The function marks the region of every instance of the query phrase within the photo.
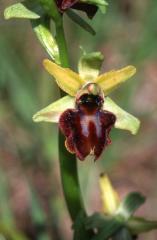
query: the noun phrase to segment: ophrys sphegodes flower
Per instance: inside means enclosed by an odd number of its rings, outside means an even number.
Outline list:
[[[137,132],[140,124],[139,120],[122,109],[113,102],[107,95],[109,93],[123,82],[132,76],[136,71],[135,67],[129,66],[116,71],[112,71],[98,76],[102,60],[102,55],[99,53],[92,53],[82,57],[79,63],[79,74],[76,73],[69,69],[61,67],[49,60],[44,60],[44,65],[47,71],[54,76],[59,87],[69,95],[64,97],[45,108],[34,115],[33,120],[37,122],[41,121],[58,122],[62,133],[66,136],[65,144],[68,151],[75,154],[80,160],[84,160],[89,155],[93,155],[95,160],[97,160],[106,146],[111,143],[109,135],[112,127],[129,130],[134,134]]]

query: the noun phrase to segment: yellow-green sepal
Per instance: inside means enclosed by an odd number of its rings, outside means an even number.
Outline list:
[[[54,102],[38,112],[33,116],[33,121],[36,122],[40,122],[42,121],[47,122],[51,122],[58,123],[59,121],[60,115],[67,109],[76,107],[75,106],[75,99],[72,97],[67,95],[67,96],[64,97]]]
[[[85,82],[78,74],[71,70],[67,68],[63,68],[51,61],[47,59],[46,58],[43,62],[43,64],[45,68],[55,79],[58,85],[63,91],[72,96],[75,96],[77,92]]]
[[[130,65],[130,66],[125,67],[119,70],[114,70],[109,72],[103,73],[105,74],[100,75],[96,78],[94,82],[98,84],[104,92],[105,95],[107,95],[121,84],[130,78],[136,73],[136,69],[135,67]]]
[[[112,112],[116,117],[115,128],[117,128],[130,131],[131,133],[135,135],[138,131],[140,126],[140,122],[139,119],[138,119],[121,108],[112,100],[108,97],[106,97],[105,100],[103,108],[108,111]]]

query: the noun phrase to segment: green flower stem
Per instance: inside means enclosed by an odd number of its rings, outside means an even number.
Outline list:
[[[63,24],[63,20],[61,16],[60,19],[60,20],[56,22],[56,40],[58,44],[60,59],[62,68],[63,67],[68,68],[69,66],[69,61],[67,48],[66,43],[64,31]],[[64,95],[63,91],[62,93],[62,97]]]
[[[69,213],[73,222],[75,222],[80,213],[83,213],[84,217],[86,214],[84,207],[79,183],[77,168],[77,161],[76,157],[67,151],[65,147],[65,139],[61,132],[59,132],[59,150],[60,170],[64,195],[67,205]],[[63,67],[69,67],[69,61],[68,54],[65,37],[64,32],[62,15],[59,13],[54,0],[38,0],[43,6],[49,16],[50,17],[54,19],[56,30],[56,40],[58,45],[61,65]],[[84,226],[84,223],[81,229],[82,233],[85,237],[86,238],[83,239],[90,240],[92,235],[93,235],[93,231],[87,231]],[[61,96],[64,96],[64,94],[61,90]]]
[[[66,150],[65,145],[65,139],[63,135],[59,131],[59,151],[60,169],[62,181],[64,195],[70,215],[72,220],[75,221],[76,218],[82,209],[84,213],[83,201],[82,200],[77,171],[77,162],[75,156],[71,154]],[[51,0],[39,0],[49,16],[54,19],[56,30],[56,40],[58,45],[61,65],[63,67],[69,67],[69,62],[67,49],[63,25],[63,19],[61,15],[58,11],[55,1]],[[61,90],[61,96],[64,96],[64,94]]]
[[[62,182],[64,194],[69,212],[71,217],[74,222],[76,218],[81,210],[85,211],[84,210],[79,183],[77,171],[77,161],[75,157],[75,155],[73,155],[66,150],[65,145],[65,139],[61,132],[59,134],[59,151],[60,167]],[[60,56],[60,59],[62,67],[69,67],[68,53],[67,50],[64,32],[63,25],[62,17],[61,17],[59,23],[57,20],[56,27],[56,39],[58,44]],[[61,95],[63,96],[64,94],[61,90]]]

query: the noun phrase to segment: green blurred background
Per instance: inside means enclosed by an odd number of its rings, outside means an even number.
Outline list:
[[[14,20],[4,21],[3,16],[3,9],[16,1],[0,0],[0,240],[10,239],[19,240],[31,239],[36,240],[63,240],[72,239],[71,224],[62,193],[59,170],[57,141],[58,135],[57,125],[45,123],[36,124],[32,122],[32,116],[35,112],[44,107],[59,97],[59,91],[54,81],[42,67],[42,60],[48,56],[39,43],[32,30],[28,20]],[[89,214],[95,211],[101,211],[101,202],[98,181],[100,172],[107,172],[121,197],[130,191],[141,191],[147,198],[147,203],[140,209],[139,214],[153,219],[157,219],[157,139],[157,6],[157,1],[153,0],[120,0],[114,1],[110,0],[106,15],[102,15],[99,11],[92,23],[97,32],[96,36],[91,36],[78,27],[65,16],[66,35],[72,67],[77,71],[77,62],[81,53],[79,46],[90,52],[99,50],[104,54],[105,58],[102,71],[120,68],[131,63],[137,67],[137,75],[113,93],[112,97],[119,105],[140,118],[141,122],[141,128],[137,136],[133,136],[126,132],[113,129],[112,134],[112,145],[107,148],[100,160],[95,163],[89,161],[79,162],[79,174],[86,207]],[[148,234],[141,235],[139,239],[144,240],[155,240],[157,235],[155,231]]]

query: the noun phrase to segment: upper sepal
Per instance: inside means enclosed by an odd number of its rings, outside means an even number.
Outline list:
[[[107,95],[120,85],[120,84],[124,82],[136,73],[136,68],[133,66],[128,66],[119,70],[115,71],[111,71],[98,76],[103,59],[103,58],[102,54],[98,52],[93,52],[95,53],[86,54],[81,57],[78,68],[79,68],[79,74],[67,68],[63,68],[54,63],[47,59],[44,60],[43,63],[46,70],[55,78],[57,83],[61,89],[67,93],[72,96],[75,96],[77,92],[84,84],[88,82],[92,82],[98,84],[101,88],[103,91],[105,96]]]
[[[82,57],[80,58],[78,66],[79,76],[87,82],[92,82],[98,77],[102,63],[104,59],[104,56],[99,52],[93,52],[88,54],[84,53]]]
[[[97,77],[94,82],[98,84],[102,89],[103,90],[105,95],[107,95],[121,84],[133,76],[136,72],[136,68],[133,66],[128,66],[119,70],[115,70],[108,72],[105,73]]]
[[[59,66],[51,61],[47,59],[46,58],[43,62],[43,64],[45,68],[55,79],[58,85],[61,89],[67,93],[72,96],[75,96],[77,92],[85,82],[83,79],[81,79],[79,75],[73,71],[67,68],[63,68]]]

